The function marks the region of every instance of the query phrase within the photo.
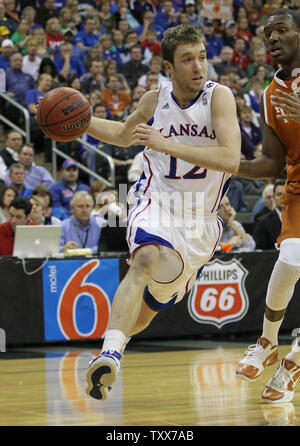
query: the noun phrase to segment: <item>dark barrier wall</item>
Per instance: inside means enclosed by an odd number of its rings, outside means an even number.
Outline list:
[[[12,258],[0,258],[0,328],[5,329],[7,345],[24,344],[84,339],[98,339],[103,337],[106,330],[113,297],[119,283],[127,270],[124,254],[116,258],[62,259],[50,259],[45,263],[43,259],[32,259],[24,261]],[[190,292],[180,303],[158,314],[150,326],[136,337],[140,339],[154,338],[214,335],[261,332],[267,286],[274,264],[278,256],[276,251],[217,255],[205,267],[198,281]],[[296,286],[293,299],[288,308],[282,330],[289,333],[300,325],[300,282]]]

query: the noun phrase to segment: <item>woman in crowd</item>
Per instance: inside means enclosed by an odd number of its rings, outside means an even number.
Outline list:
[[[0,224],[4,223],[5,222],[9,219],[9,213],[8,208],[11,202],[15,197],[16,199],[17,193],[13,186],[5,186],[1,189],[0,194]]]
[[[53,202],[52,196],[49,189],[45,186],[41,185],[35,187],[32,194],[32,198],[36,196],[37,196],[43,199],[45,208],[44,209],[44,214],[45,218],[50,217],[55,217],[61,221],[67,218],[67,217],[63,208],[59,207],[52,207],[52,200]]]
[[[30,199],[30,201],[32,205],[31,213],[29,215],[29,220],[39,224],[40,225],[61,225],[61,220],[56,217],[52,216],[45,216],[45,212],[46,208],[45,202],[43,198],[37,195],[33,195]]]

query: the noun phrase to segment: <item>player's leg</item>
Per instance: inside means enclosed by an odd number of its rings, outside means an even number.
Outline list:
[[[268,403],[279,403],[288,402],[293,399],[294,391],[295,386],[300,376],[300,353],[299,336],[294,343],[292,349],[281,362],[276,372],[266,385],[262,395],[262,401]],[[279,260],[282,260],[278,267],[278,273],[281,277],[278,284],[274,281],[273,287],[278,286],[278,291],[274,289],[272,294],[279,297],[279,292],[282,296],[281,300],[284,307],[281,311],[284,313],[288,303],[293,295],[295,285],[300,276],[300,239],[286,239],[281,243]],[[268,319],[264,325],[264,331],[270,338],[278,333],[276,326],[279,322],[281,325],[282,319],[274,322],[275,328],[272,327],[272,320]],[[276,309],[280,306],[271,300],[268,307],[276,307],[271,314],[273,317],[280,312]]]
[[[146,245],[138,249],[133,258],[129,269],[126,275],[120,284],[115,294],[111,310],[111,314],[107,332],[103,344],[101,354],[91,362],[87,375],[88,386],[86,392],[91,396],[97,399],[106,400],[108,390],[115,380],[120,369],[120,363],[122,354],[129,337],[140,315],[143,302],[143,296],[146,285],[150,282],[159,258],[159,247],[154,245]]]
[[[264,317],[262,336],[258,340],[256,345],[250,346],[246,353],[244,358],[238,363],[235,373],[237,377],[253,381],[257,380],[263,373],[265,366],[274,364],[277,360],[278,356],[278,332],[283,320],[286,309],[293,295],[295,285],[300,276],[300,239],[287,239],[282,242],[280,248],[280,254],[272,272],[268,287],[266,299],[266,307]]]

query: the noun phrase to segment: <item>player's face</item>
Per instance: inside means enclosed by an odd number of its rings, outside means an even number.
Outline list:
[[[285,66],[290,66],[299,64],[299,31],[297,31],[296,26],[293,21],[292,17],[283,15],[269,17],[265,26],[264,31],[267,46],[270,54],[276,63]]]
[[[205,84],[207,72],[207,63],[205,46],[202,42],[197,44],[182,44],[177,47],[174,54],[174,63],[167,66],[167,68],[171,75],[173,86],[188,94],[195,95],[199,93]]]

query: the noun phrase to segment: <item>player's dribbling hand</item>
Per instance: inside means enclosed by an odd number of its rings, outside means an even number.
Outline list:
[[[300,123],[300,97],[295,93],[287,93],[281,90],[276,89],[277,95],[271,95],[271,103],[276,106],[282,108],[288,114],[278,114],[275,118],[282,120],[293,120]]]
[[[136,126],[133,132],[133,143],[136,145],[144,145],[149,147],[159,152],[165,152],[165,149],[167,141],[165,137],[163,137],[159,131],[150,126],[146,124],[140,124]]]

